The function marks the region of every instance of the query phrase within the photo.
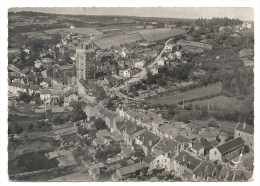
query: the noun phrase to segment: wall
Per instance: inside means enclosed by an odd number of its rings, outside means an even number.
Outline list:
[[[246,142],[245,144],[249,146],[249,148],[254,150],[254,135],[247,133],[241,131],[235,130],[234,138],[240,137]]]
[[[218,150],[217,148],[214,148],[210,150],[209,153],[209,160],[214,161],[218,160],[222,161],[222,155]]]

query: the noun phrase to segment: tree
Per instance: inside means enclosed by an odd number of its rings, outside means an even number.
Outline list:
[[[80,103],[75,101],[70,103],[71,107],[73,107],[73,108],[70,120],[74,122],[75,121],[87,119],[87,115],[86,114],[82,108]]]
[[[107,129],[107,127],[105,123],[105,121],[100,118],[94,120],[94,124],[97,130],[100,130]]]
[[[173,116],[175,115],[175,110],[172,108],[170,108],[168,112],[168,115]]]
[[[208,120],[207,125],[209,127],[217,127],[218,126],[217,123],[216,119],[212,117]]]
[[[244,151],[245,153],[249,153],[250,151],[249,146],[247,145],[244,146]]]
[[[145,154],[142,148],[140,147],[142,146],[137,145],[134,150],[134,156],[138,158],[138,160],[142,160],[145,156]]]
[[[52,119],[54,124],[61,124],[61,116],[58,114],[54,114]]]
[[[13,129],[14,133],[15,134],[19,134],[23,132],[23,127],[16,125],[15,125]]]
[[[84,135],[88,133],[88,132],[87,128],[80,126],[79,128],[78,126],[78,130],[77,133],[83,136]]]

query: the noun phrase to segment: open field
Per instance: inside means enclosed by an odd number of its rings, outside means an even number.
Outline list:
[[[216,97],[204,100],[198,101],[193,102],[193,105],[207,106],[209,102],[209,105],[210,107],[214,105],[215,106],[216,106],[221,109],[225,109],[232,108],[238,107],[237,108],[241,106],[242,101],[232,97],[231,97],[220,96]]]
[[[164,97],[158,97],[149,99],[146,101],[150,101],[153,103],[169,104],[178,103],[182,101],[183,99],[187,101],[189,100],[198,98],[206,96],[211,96],[209,95],[220,93],[222,90],[222,84],[220,83],[215,83],[217,84],[210,85],[206,87],[202,87],[194,89],[189,91],[177,93]]]
[[[45,30],[46,33],[50,34],[59,33],[63,35],[63,33],[66,35],[70,33],[76,33],[82,35],[86,35],[90,36],[95,35],[95,36],[99,35],[103,35],[101,34],[103,33],[93,28],[77,28],[73,29],[69,28],[63,28],[63,31],[58,31],[60,30],[58,27],[57,29],[53,29]]]
[[[45,39],[51,39],[51,36],[44,33],[36,32],[25,32],[27,33],[22,33],[22,35],[27,35],[29,39],[30,38],[35,38],[39,39],[40,38],[44,40]]]
[[[120,35],[105,37],[101,37],[103,38],[98,39],[94,42],[96,45],[102,49],[109,48],[114,45],[115,46],[119,46],[120,44],[131,43],[140,40],[144,39],[143,38],[140,34],[134,34],[132,35]]]
[[[168,39],[172,37],[179,36],[179,35],[183,35],[187,32],[185,30],[175,29],[169,29],[171,30],[166,30],[161,32],[157,32],[153,33],[154,32],[148,33],[150,32],[146,33],[141,33],[146,40],[150,42],[159,41],[159,40]]]

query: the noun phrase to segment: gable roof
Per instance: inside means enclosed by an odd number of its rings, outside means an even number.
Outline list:
[[[174,138],[174,140],[178,141],[176,142],[187,143],[191,141],[187,138],[183,136],[180,135]]]
[[[143,128],[137,125],[133,122],[128,120],[124,120],[116,122],[116,126],[119,131],[121,132],[126,131],[126,133],[130,135],[133,134],[138,131],[142,130]]]
[[[205,149],[212,147],[212,143],[210,142],[206,139],[201,139],[200,141],[202,145],[203,145]]]
[[[122,176],[132,173],[133,173],[138,170],[140,170],[145,167],[149,167],[148,166],[146,163],[140,162],[142,163],[137,163],[132,165],[121,168],[117,170],[121,175]]]
[[[203,145],[199,140],[195,140],[194,145],[193,143],[192,149],[199,150],[205,147]]]
[[[238,124],[235,129],[236,130],[237,130],[248,133],[253,134],[254,132],[254,126],[246,124],[247,123],[238,123]]]
[[[40,92],[40,94],[51,94],[51,90],[49,89],[41,89]]]
[[[134,118],[138,116],[138,113],[131,110],[127,110],[125,113]]]
[[[243,139],[240,137],[233,139],[221,145],[216,147],[219,151],[222,154],[231,150],[234,148],[238,147],[244,144],[245,143]]]
[[[137,136],[137,138],[141,140],[142,142],[143,140],[143,145],[147,147],[151,147],[153,146],[159,141],[160,137],[156,135],[149,131],[146,131],[142,133]],[[149,143],[152,142],[151,144]]]
[[[194,174],[197,175],[203,175],[203,173],[207,173],[205,174],[208,175],[214,173],[216,171],[216,167],[213,163],[206,161],[203,160],[199,165],[194,171]]]
[[[194,124],[190,123],[185,126],[188,128],[190,128],[194,130],[198,128],[199,126],[198,126]],[[200,128],[201,128],[202,127],[200,127]]]
[[[173,153],[175,150],[176,147],[177,149],[178,142],[175,141],[170,139],[165,139],[161,140],[157,145],[156,143],[155,149],[161,150],[162,152],[166,153],[170,151]]]
[[[98,130],[97,134],[95,134],[99,137],[110,136],[111,135],[107,129],[103,129],[105,130]]]
[[[197,166],[201,163],[201,160],[192,156],[187,152],[186,151],[182,151],[175,157],[175,161],[176,159],[181,165],[186,166],[188,166],[186,167],[192,170],[195,170]]]

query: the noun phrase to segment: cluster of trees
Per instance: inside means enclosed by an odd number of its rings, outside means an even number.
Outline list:
[[[12,129],[9,125],[8,129],[8,133],[9,135],[14,134],[18,134],[22,133],[24,129],[23,128],[23,127],[18,125],[17,123]]]
[[[97,130],[99,130],[108,129],[105,123],[105,121],[100,118],[94,120],[94,124]]]
[[[111,143],[111,144],[102,148],[103,147],[99,147],[96,151],[95,155],[95,159],[97,159],[99,161],[105,161],[109,158],[116,157],[114,156],[121,152],[121,148],[119,144],[117,143]]]

